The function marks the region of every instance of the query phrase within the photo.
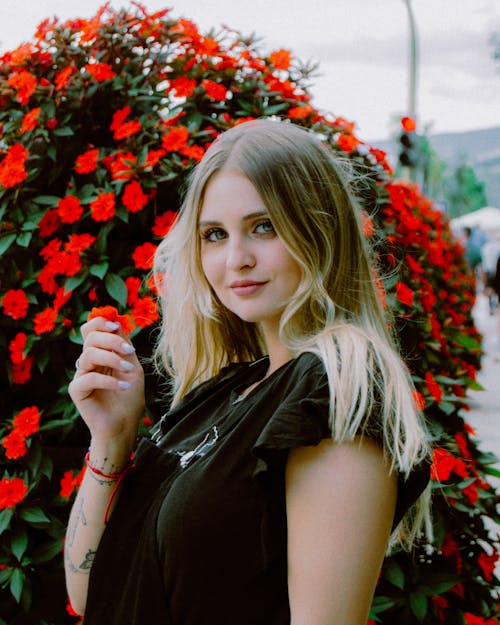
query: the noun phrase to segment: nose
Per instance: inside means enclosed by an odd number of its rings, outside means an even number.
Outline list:
[[[255,266],[256,262],[255,254],[253,252],[250,244],[246,241],[244,237],[234,236],[228,240],[226,263],[228,269],[234,271],[239,271],[246,268],[251,268]]]

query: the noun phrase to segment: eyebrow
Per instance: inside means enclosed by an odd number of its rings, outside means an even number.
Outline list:
[[[268,216],[268,210],[262,210],[245,215],[242,219],[242,221],[249,221],[259,217]],[[219,221],[201,221],[197,224],[199,228],[202,228],[210,226],[218,226],[223,224]]]

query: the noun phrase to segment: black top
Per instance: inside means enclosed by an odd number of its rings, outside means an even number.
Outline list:
[[[136,451],[136,470],[127,476],[120,499],[101,540],[90,575],[85,625],[281,625],[290,625],[287,585],[285,483],[284,477],[287,452],[290,448],[317,444],[331,435],[328,425],[328,384],[323,364],[314,354],[305,353],[283,365],[257,386],[242,401],[237,401],[239,391],[264,377],[269,365],[267,358],[248,364],[232,365],[222,370],[218,376],[192,390],[162,421],[158,444],[143,438]],[[407,481],[399,480],[395,526],[428,483],[429,473],[427,468],[413,473]]]

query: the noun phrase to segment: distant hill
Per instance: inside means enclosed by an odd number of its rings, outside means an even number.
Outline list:
[[[429,137],[431,145],[443,161],[445,161],[451,169],[462,159],[473,166],[478,178],[485,183],[488,205],[500,207],[500,126],[495,127],[459,133],[451,133],[431,134]],[[398,152],[398,147],[394,141],[380,140],[375,140],[367,142],[387,152],[390,162],[395,163]]]

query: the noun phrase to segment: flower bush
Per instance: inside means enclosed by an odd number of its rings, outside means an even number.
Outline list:
[[[496,623],[496,543],[486,529],[487,519],[497,520],[494,492],[488,481],[495,458],[481,451],[471,427],[466,422],[468,388],[479,388],[475,380],[481,357],[480,337],[473,324],[474,282],[446,219],[413,184],[395,180],[385,154],[356,137],[354,123],[316,110],[307,87],[310,71],[283,48],[262,56],[253,40],[226,28],[203,34],[191,20],[171,17],[169,9],[152,14],[135,2],[128,11],[103,7],[91,20],[43,21],[31,41],[0,57],[0,254],[2,258],[0,285],[1,414],[0,427],[0,623],[71,624],[78,618],[66,603],[62,567],[63,536],[70,506],[83,474],[83,458],[89,438],[66,392],[81,345],[78,327],[91,314],[121,315],[141,356],[150,356],[158,316],[154,287],[149,274],[156,246],[173,223],[187,175],[221,131],[248,119],[276,116],[319,132],[327,143],[362,170],[366,236],[374,238],[381,268],[380,295],[395,314],[396,329],[418,390],[415,399],[426,414],[435,443],[433,466],[435,536],[432,544],[421,544],[414,554],[397,552],[384,563],[370,617],[371,624],[454,623],[471,625]],[[148,404],[140,432],[144,436],[168,405],[158,380],[146,363]]]

